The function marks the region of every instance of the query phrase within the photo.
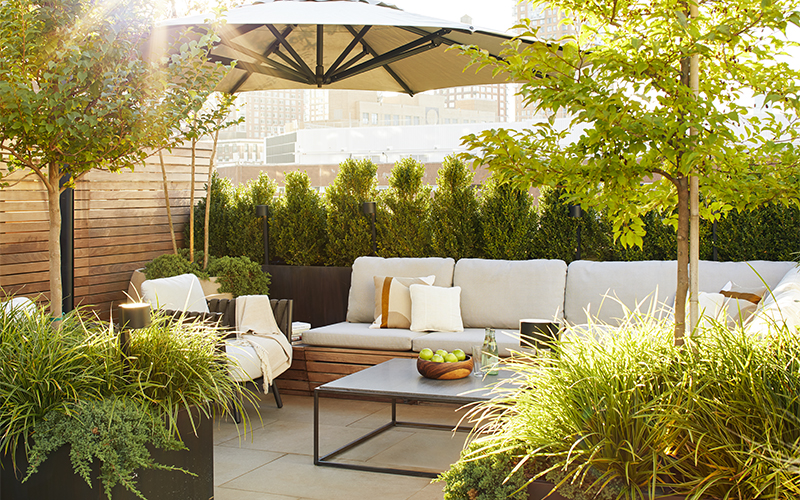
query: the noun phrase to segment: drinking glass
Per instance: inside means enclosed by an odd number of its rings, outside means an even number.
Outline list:
[[[472,353],[473,367],[472,374],[478,377],[483,377],[483,373],[481,370],[482,345],[478,345],[476,346],[472,346]]]

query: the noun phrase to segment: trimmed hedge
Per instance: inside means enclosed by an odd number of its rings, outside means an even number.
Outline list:
[[[430,244],[431,240],[428,219],[430,211],[432,188],[423,184],[425,169],[421,163],[411,158],[406,158],[395,163],[389,181],[390,188],[381,193],[377,218],[378,238],[378,254],[384,257],[425,257],[431,255]]]
[[[472,171],[465,163],[455,156],[449,156],[444,159],[443,167],[439,170],[429,218],[431,238],[432,256],[451,257],[455,259],[477,257],[481,257],[481,235],[478,194],[472,185],[474,175]]]
[[[262,226],[255,216],[255,204],[271,205],[271,247],[277,260],[296,265],[351,265],[356,257],[372,253],[370,221],[361,211],[362,201],[377,201],[378,255],[386,257],[466,257],[512,259],[561,259],[570,263],[575,257],[577,228],[581,230],[581,258],[589,260],[675,260],[677,247],[672,213],[649,212],[644,217],[646,233],[642,248],[625,248],[613,241],[611,225],[603,213],[585,209],[580,219],[569,218],[568,206],[559,190],[543,187],[536,206],[532,196],[490,179],[482,189],[473,185],[474,172],[457,157],[447,157],[438,173],[435,190],[423,184],[424,166],[410,158],[397,162],[392,170],[389,190],[377,192],[377,166],[369,160],[348,160],[342,163],[336,178],[322,197],[312,188],[305,172],[287,172],[285,195],[275,198],[276,185],[264,174],[251,183],[233,188],[228,180],[212,176],[211,256],[247,256],[255,262],[263,262]],[[794,260],[800,250],[800,208],[775,203],[749,213],[730,212],[717,223],[718,260]],[[710,260],[713,254],[711,221],[701,221],[701,259]],[[201,248],[205,199],[200,199],[196,209],[196,247]]]
[[[371,226],[367,217],[362,214],[361,206],[364,201],[377,202],[377,166],[369,159],[356,160],[348,159],[341,164],[337,176],[325,193],[325,200],[328,208],[327,219],[328,233],[327,264],[334,266],[350,266],[358,256],[371,254],[372,248]]]
[[[491,179],[484,188],[480,203],[480,217],[482,233],[483,255],[491,259],[522,260],[531,258],[533,248],[531,244],[537,229],[538,215],[531,195],[527,192],[514,187],[507,183],[502,183]]]
[[[304,171],[286,172],[285,183],[285,195],[277,200],[271,219],[270,244],[271,257],[290,265],[309,266],[324,264],[327,244],[327,213],[321,196],[311,187],[308,174]]]

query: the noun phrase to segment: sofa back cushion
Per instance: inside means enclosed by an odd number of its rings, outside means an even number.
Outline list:
[[[423,277],[431,275],[435,276],[434,286],[452,287],[455,261],[451,258],[387,258],[363,256],[356,259],[352,267],[351,284],[348,301],[347,321],[353,323],[372,323],[375,318],[375,287],[374,276],[411,277]]]
[[[594,320],[617,326],[625,316],[623,304],[630,309],[635,309],[639,303],[643,305],[644,310],[652,304],[656,306],[672,306],[676,290],[677,280],[677,265],[675,261],[597,262],[580,260],[569,263],[564,308],[565,319],[571,324],[582,324],[587,322],[587,314]]]
[[[564,309],[565,318],[572,324],[581,324],[587,322],[587,313],[594,319],[617,326],[625,315],[623,305],[631,311],[639,307],[644,313],[650,306],[672,308],[677,288],[677,261],[594,262],[588,261],[575,261],[569,264]],[[730,281],[743,288],[763,288],[762,278],[768,287],[774,287],[792,266],[792,262],[772,262],[762,261],[740,262],[723,262],[701,261],[699,268],[699,291],[717,293]]]
[[[535,260],[517,261],[474,259],[462,259],[456,262],[453,285],[461,287],[461,310],[464,328],[480,328],[491,327],[518,330],[520,319],[531,318],[550,320],[563,318],[563,304],[567,272],[566,262],[559,260]]]
[[[790,331],[794,331],[800,327],[800,267],[794,265],[777,284],[770,287],[770,291],[762,298],[751,322],[746,325],[746,331],[752,335],[767,335],[771,329],[787,327]]]

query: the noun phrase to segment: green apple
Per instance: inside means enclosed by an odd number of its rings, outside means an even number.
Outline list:
[[[455,355],[458,361],[462,361],[466,359],[466,355],[464,351],[460,349],[455,349],[452,353]]]
[[[443,349],[439,349],[434,353],[444,357],[449,352]]]
[[[440,355],[438,354],[434,354],[430,361],[438,363],[440,363],[444,362],[444,358]]]
[[[425,348],[421,350],[419,354],[419,358],[423,360],[430,360],[434,356],[434,352],[429,348]]]
[[[452,353],[449,353],[444,356],[444,361],[449,363],[458,361],[458,359],[456,355]]]

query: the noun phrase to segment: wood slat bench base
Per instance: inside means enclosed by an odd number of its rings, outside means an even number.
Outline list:
[[[409,351],[393,351],[371,350],[312,346],[297,343],[294,347],[294,356],[292,367],[276,379],[280,393],[311,396],[315,387],[394,358],[417,358],[417,353]]]

